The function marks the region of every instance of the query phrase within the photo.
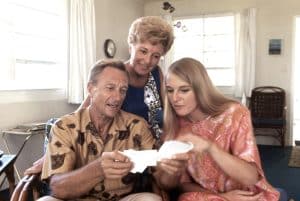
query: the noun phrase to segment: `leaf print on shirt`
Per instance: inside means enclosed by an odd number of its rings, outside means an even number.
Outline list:
[[[56,145],[59,149],[62,145],[62,143],[58,141],[57,141],[53,144]]]
[[[74,152],[75,152],[75,148],[72,146],[69,148]]]
[[[63,121],[62,120],[58,120],[55,124],[58,128],[64,130],[63,125]]]
[[[81,145],[83,145],[85,141],[84,134],[83,132],[79,131],[77,131],[78,134],[77,139],[77,143]]]
[[[88,154],[91,155],[97,155],[98,153],[97,147],[95,143],[94,142],[90,142],[88,145]]]
[[[86,130],[88,131],[89,130],[93,136],[95,136],[99,138],[100,137],[98,132],[96,128],[92,122],[89,122],[86,126]]]
[[[133,119],[132,123],[135,124],[139,123],[141,121],[137,119]]]
[[[129,135],[129,129],[127,126],[127,130],[123,130],[119,131],[118,135],[118,139],[121,140],[123,140],[128,139]]]
[[[134,149],[135,148],[136,148],[140,149],[141,147],[141,135],[140,134],[136,134],[133,138]]]
[[[111,134],[107,134],[105,140],[104,139],[104,144],[108,143],[108,141],[110,141],[113,137],[113,135]]]
[[[65,154],[59,155],[61,154],[56,154],[58,155],[51,155],[51,166],[52,170],[58,169],[59,168],[63,165],[65,157]]]
[[[73,123],[71,124],[67,124],[67,127],[71,129],[73,129],[77,126]]]
[[[107,199],[108,198],[110,197],[110,193],[106,192],[103,192],[102,196]]]

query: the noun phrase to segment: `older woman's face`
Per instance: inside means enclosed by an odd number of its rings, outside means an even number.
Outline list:
[[[154,67],[158,64],[160,59],[164,52],[163,53],[164,47],[160,44],[152,45],[150,42],[146,41],[147,42],[132,44],[130,46],[130,63],[133,67],[133,69],[137,74],[142,75],[146,75],[150,72],[151,72]]]

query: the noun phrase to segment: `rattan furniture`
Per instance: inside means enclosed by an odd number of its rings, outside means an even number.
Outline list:
[[[255,135],[260,136],[267,136],[275,138],[279,142],[281,146],[285,145],[286,120],[285,94],[285,91],[281,88],[273,86],[260,86],[262,87],[257,87],[252,90],[249,107],[251,112],[252,122],[254,130]],[[268,132],[264,129],[272,130]]]

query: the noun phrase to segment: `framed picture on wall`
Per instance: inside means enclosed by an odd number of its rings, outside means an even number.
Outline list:
[[[270,39],[269,42],[269,55],[280,55],[282,51],[282,39]]]

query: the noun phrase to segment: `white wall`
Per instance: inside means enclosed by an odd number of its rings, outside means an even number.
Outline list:
[[[129,54],[127,40],[128,30],[131,23],[137,18],[143,16],[144,10],[144,4],[142,0],[95,0],[96,18],[96,25],[97,55],[97,59],[101,59],[105,58],[105,56],[103,48],[105,39],[113,39],[117,46],[117,50],[115,58],[126,60],[129,58]]]
[[[171,0],[169,1],[176,9],[173,15],[174,17],[191,16],[195,16],[203,14],[208,14],[222,12],[232,12],[241,10],[247,8],[253,7],[257,8],[257,45],[256,68],[256,77],[255,84],[256,86],[269,85],[273,85],[281,87],[285,89],[287,94],[287,111],[288,129],[287,134],[291,134],[292,130],[291,128],[292,124],[290,120],[291,112],[291,102],[292,64],[292,55],[293,31],[294,16],[299,15],[300,13],[300,0],[287,0],[283,1],[277,0],[214,0]],[[161,9],[163,1],[159,0],[156,1],[148,0],[145,5],[145,15],[162,15],[166,13]],[[268,43],[269,39],[283,39],[283,47],[281,55],[268,55]],[[292,136],[286,136],[286,140],[288,144],[292,144],[291,140]]]

